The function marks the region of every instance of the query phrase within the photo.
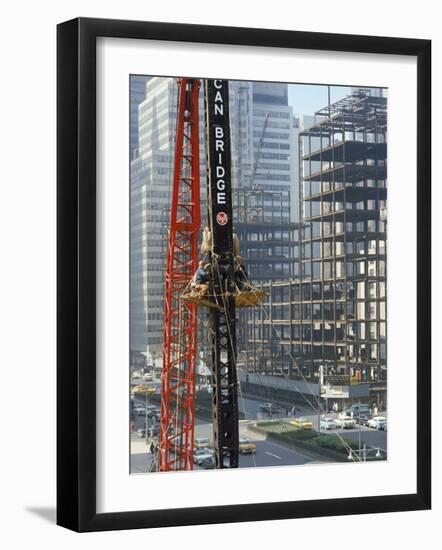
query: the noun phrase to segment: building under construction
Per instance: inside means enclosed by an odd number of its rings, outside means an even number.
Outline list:
[[[300,271],[286,280],[272,281],[264,286],[269,295],[262,308],[248,310],[248,350],[252,349],[246,367],[249,381],[255,376],[274,375],[288,379],[302,378],[317,385],[320,369],[324,379],[324,385],[333,390],[329,397],[348,399],[361,394],[355,386],[366,387],[365,398],[386,402],[386,287],[387,103],[386,97],[371,96],[367,90],[358,90],[351,95],[316,112],[314,125],[301,132],[299,140],[300,176],[299,198],[301,211],[298,244]]]

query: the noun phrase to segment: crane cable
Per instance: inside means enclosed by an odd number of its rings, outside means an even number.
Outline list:
[[[318,406],[317,409],[315,408],[302,392],[301,393],[295,384],[295,386],[298,391],[311,408],[319,414],[321,413],[324,414],[324,410],[322,406],[318,397],[314,394],[309,385],[304,375],[297,364],[297,363],[289,351],[288,354],[293,364],[298,371],[307,387],[308,387],[312,395]],[[353,457],[352,449],[351,448],[338,432],[335,432],[336,435],[341,442],[344,447],[349,453],[349,455]],[[280,335],[275,327],[271,324],[270,324],[276,335],[279,340],[282,341],[281,335]],[[262,303],[260,305],[262,310],[265,312],[267,317],[269,318],[269,316],[265,309]],[[227,308],[224,306],[226,317],[229,319]],[[232,346],[232,350],[234,357],[236,367],[236,359],[234,351]],[[216,262],[219,278],[220,276],[218,265]],[[249,282],[249,286],[252,288],[252,292],[256,292],[253,288]],[[361,461],[361,459],[358,455],[358,460]],[[259,372],[257,377],[260,378]],[[285,375],[282,376],[287,379]]]
[[[301,376],[304,382],[309,389],[314,399],[318,404],[318,408],[312,407],[319,414],[324,414],[325,412],[322,406],[318,397],[314,394],[307,381],[304,375],[298,365],[296,361],[293,357],[290,351],[288,351],[288,354],[292,363]],[[340,439],[344,447],[349,453],[353,457],[352,449],[337,431],[335,433],[339,440]],[[275,333],[280,342],[282,340],[281,335],[271,322],[270,326]],[[267,319],[271,321],[270,317],[263,304],[261,303],[260,305],[267,317]],[[358,460],[361,461],[361,457],[357,456]],[[284,373],[283,378],[288,379]],[[252,287],[252,292],[256,292],[253,289]],[[258,377],[260,376],[258,372]]]

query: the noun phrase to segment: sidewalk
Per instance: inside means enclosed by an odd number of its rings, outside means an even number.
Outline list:
[[[131,455],[138,454],[148,454],[149,450],[149,446],[146,443],[146,442],[145,438],[141,438],[135,433],[136,434],[131,434],[130,447],[130,453]]]

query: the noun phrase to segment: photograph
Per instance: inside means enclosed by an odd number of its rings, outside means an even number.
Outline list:
[[[130,447],[130,475],[229,468],[304,467],[324,463],[368,463],[388,460],[387,268],[387,158],[388,88],[328,84],[230,80],[129,74],[130,165],[130,346],[127,365],[120,366],[128,371],[128,419]]]

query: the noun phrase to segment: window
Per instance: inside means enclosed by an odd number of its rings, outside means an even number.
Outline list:
[[[365,262],[363,261],[357,261],[359,262],[355,262],[355,275],[364,275],[365,273]]]
[[[386,338],[386,323],[384,322],[380,322],[379,324],[379,328],[380,340],[385,340]]]
[[[376,340],[377,338],[377,323],[375,322],[370,322],[369,325],[369,339],[372,340]]]
[[[317,283],[312,285],[312,299],[315,300],[321,300],[321,284],[319,283]]]
[[[368,284],[369,294],[369,298],[376,298],[376,282],[369,282]]]
[[[313,242],[312,244],[313,258],[315,259],[319,259],[321,256],[321,244],[318,242]]]
[[[385,282],[380,281],[379,284],[379,297],[381,298],[385,298]]]
[[[357,305],[357,319],[363,320],[364,318],[365,320],[365,302],[358,302]]]
[[[376,241],[374,240],[369,240],[368,243],[368,254],[371,255],[375,255],[376,253]]]
[[[339,278],[343,278],[345,277],[344,268],[344,262],[340,261],[336,261],[335,265],[336,267],[336,277]]]
[[[322,317],[322,308],[321,304],[313,304],[313,319],[321,319]]]
[[[377,315],[377,302],[369,302],[368,305],[368,318],[371,319],[376,319]]]
[[[357,298],[360,299],[365,299],[365,282],[363,281],[359,281],[361,282],[357,282]]]
[[[324,286],[323,290],[324,292],[324,300],[328,300],[326,299],[332,300],[334,297],[333,286],[330,284],[325,283]]]
[[[368,264],[368,276],[376,276],[376,261],[369,261]]]
[[[386,320],[386,305],[384,301],[380,302],[379,301],[379,306],[380,312],[379,316],[381,320]]]
[[[330,303],[324,303],[323,307],[324,311],[324,319],[328,320],[332,320],[333,318],[333,313],[332,304]]]
[[[311,318],[311,309],[310,304],[303,304],[302,307],[302,315],[304,320],[310,320]]]
[[[292,304],[292,318],[295,320],[300,320],[300,304]]]
[[[313,279],[317,279],[316,280],[321,278],[321,262],[314,262],[312,263],[313,271]]]

